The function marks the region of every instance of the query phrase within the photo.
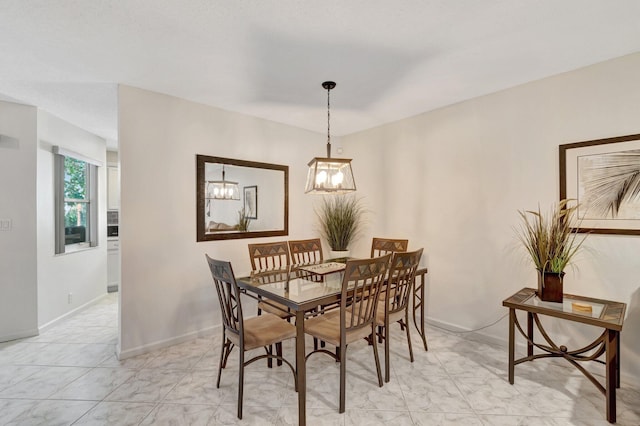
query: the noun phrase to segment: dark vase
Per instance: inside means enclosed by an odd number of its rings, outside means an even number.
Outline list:
[[[558,272],[542,271],[538,270],[538,289],[537,293],[539,298],[543,301],[554,302],[563,302],[563,278],[565,274],[564,272],[556,273]]]

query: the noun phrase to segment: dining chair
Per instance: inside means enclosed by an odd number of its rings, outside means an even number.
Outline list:
[[[301,277],[310,280],[319,282],[323,281],[322,275],[314,274],[306,271],[300,268],[301,266],[317,264],[323,262],[323,252],[320,238],[314,238],[316,239],[295,240],[291,240],[288,242],[291,258],[291,263],[292,269],[297,277]]]
[[[392,254],[396,252],[402,252],[407,251],[408,247],[408,239],[397,239],[379,238],[373,237],[372,242],[370,257],[377,257],[388,254]],[[379,336],[379,342],[382,343],[382,338]],[[383,287],[383,292],[385,290]]]
[[[303,270],[299,269],[300,266],[321,263],[323,262],[323,253],[321,241],[318,237],[313,239],[297,240],[290,240],[288,241],[292,264],[292,268],[295,272],[297,276],[316,282],[322,282],[324,279],[322,275],[307,273]],[[326,346],[324,341],[319,342],[317,338],[314,338],[314,349],[317,349],[319,343],[322,347]],[[317,312],[322,312],[330,307],[326,306],[320,306]]]
[[[274,315],[268,313],[244,320],[241,299],[241,293],[236,281],[230,262],[212,259],[205,254],[217,292],[222,318],[223,327],[222,342],[216,388],[220,388],[221,373],[227,362],[232,349],[237,346],[239,350],[239,376],[237,410],[237,417],[242,420],[242,411],[244,376],[244,368],[257,360],[266,358],[284,361],[291,369],[294,375],[294,381],[297,392],[297,373],[292,364],[280,355],[274,355],[272,351],[272,344],[281,348],[282,342],[296,337],[296,329],[294,325]],[[245,360],[245,352],[255,349],[263,346],[267,354],[261,355]]]
[[[248,244],[248,248],[252,270],[252,276],[268,278],[272,272],[280,273],[290,268],[290,254],[287,241],[253,244]],[[276,302],[271,301],[267,302],[263,301],[258,301],[258,315],[261,315],[262,311],[268,312],[283,318],[290,318],[291,314],[287,307]]]
[[[408,247],[408,239],[396,239],[378,238],[374,237],[372,240],[371,252],[370,257],[377,257],[391,253],[407,251]]]
[[[389,331],[390,325],[397,322],[401,324],[401,328],[406,330],[406,334],[410,357],[410,361],[414,362],[412,347],[408,323],[409,313],[408,304],[412,294],[415,276],[422,254],[423,248],[415,251],[394,253],[392,258],[385,292],[381,293],[376,314],[376,324],[378,328],[378,336],[384,340],[385,364],[385,383],[390,381],[390,344]]]
[[[263,311],[277,316],[290,322],[293,314],[288,307],[275,301],[258,296],[258,310],[257,315],[261,316]],[[252,279],[261,284],[277,283],[286,282],[291,276],[291,271],[289,267],[282,269],[265,270],[258,272],[252,273]],[[281,346],[276,346],[277,355],[282,356],[282,350]],[[268,368],[272,368],[272,359],[267,359]],[[278,366],[282,365],[282,361],[277,359],[277,364]]]
[[[339,413],[345,412],[346,359],[346,351],[349,344],[375,334],[375,320],[380,290],[383,284],[389,268],[391,254],[376,258],[347,261],[342,282],[340,308],[305,320],[305,333],[335,346],[337,350],[335,354],[325,349],[315,349],[306,356],[307,358],[314,353],[326,353],[340,363],[340,390]],[[379,387],[383,386],[376,339],[372,339],[372,343]]]
[[[271,270],[278,269],[286,269],[290,264],[290,253],[287,241],[276,242],[253,244],[248,244],[249,255],[250,257],[252,269],[255,271]]]
[[[323,261],[323,252],[320,238],[314,238],[316,239],[294,240],[288,241],[289,248],[291,256],[292,264],[293,266],[300,265],[320,263]]]

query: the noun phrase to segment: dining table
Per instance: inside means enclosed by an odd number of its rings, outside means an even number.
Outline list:
[[[321,306],[325,307],[336,304],[340,301],[345,262],[349,259],[341,258],[328,260],[317,264],[289,267],[285,269],[254,271],[250,275],[237,278],[236,282],[245,294],[280,309],[286,307],[295,319],[296,333],[295,345],[296,351],[296,372],[298,384],[298,411],[299,425],[306,425],[306,361],[304,319],[308,316],[317,315],[317,308]],[[414,285],[414,323],[423,340],[425,350],[427,350],[426,338],[424,332],[424,291],[426,268],[418,270],[416,276],[420,276],[420,284]],[[420,321],[416,319],[416,311],[421,312]]]

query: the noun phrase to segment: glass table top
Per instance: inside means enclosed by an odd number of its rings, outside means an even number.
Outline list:
[[[330,295],[340,293],[342,284],[342,273],[325,274],[323,282],[319,282],[301,278],[295,278],[291,279],[287,282],[280,282],[264,284],[260,285],[261,289],[282,297],[293,301],[297,303],[301,303],[321,298]]]
[[[269,293],[289,300],[297,304],[301,304],[330,296],[339,294],[341,291],[344,272],[343,270],[324,273],[320,275],[312,274],[306,277],[299,277],[295,271],[293,273],[290,268],[281,270],[260,271],[249,276],[237,279],[238,282],[248,284],[252,287],[258,288],[263,292]]]

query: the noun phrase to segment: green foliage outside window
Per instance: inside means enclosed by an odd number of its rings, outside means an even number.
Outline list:
[[[69,157],[65,157],[65,180],[64,187],[65,209],[65,227],[80,226],[86,226],[87,222],[87,207],[86,202],[88,202],[87,195],[87,176],[88,168],[86,162]]]

